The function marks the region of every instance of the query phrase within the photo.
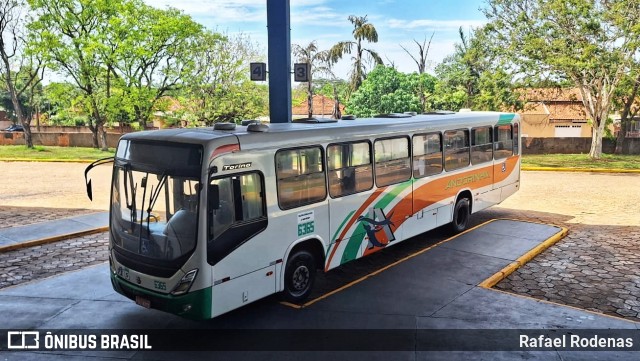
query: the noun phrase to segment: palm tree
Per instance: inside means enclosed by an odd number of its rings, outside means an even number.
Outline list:
[[[333,63],[337,62],[346,53],[351,54],[355,46],[355,53],[352,57],[353,63],[350,82],[351,90],[354,91],[359,88],[366,76],[363,61],[364,54],[366,55],[377,64],[384,64],[378,53],[370,49],[363,48],[362,45],[363,40],[369,42],[376,43],[378,40],[378,34],[373,24],[368,23],[367,16],[362,17],[351,15],[347,19],[354,25],[353,36],[356,41],[342,41],[334,45],[330,50],[330,61]]]
[[[316,41],[311,41],[305,48],[297,44],[293,44],[293,49],[292,47],[293,54],[297,59],[298,62],[310,64],[309,80],[307,83],[307,92],[308,114],[309,119],[313,116],[313,111],[312,107],[313,103],[313,93],[312,82],[314,75],[323,73],[326,74],[330,74],[330,70],[328,65],[329,51],[318,51]]]

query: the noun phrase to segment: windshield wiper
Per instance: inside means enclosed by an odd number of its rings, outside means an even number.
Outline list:
[[[133,172],[129,166],[125,166],[123,169],[124,173],[125,171],[124,182],[125,200],[127,209],[129,209],[130,213],[130,217],[131,231],[132,235],[134,231],[134,226],[137,222],[137,211],[135,206],[136,202],[137,183],[134,187]],[[131,197],[129,197],[129,186],[131,190]]]
[[[150,232],[150,228],[149,222],[150,224],[150,218],[152,210],[159,196],[160,192],[166,181],[167,176],[166,173],[163,173],[158,183],[157,187],[154,192],[153,184],[151,188],[151,193],[149,203],[149,205],[146,211],[147,211],[147,227],[148,235]]]

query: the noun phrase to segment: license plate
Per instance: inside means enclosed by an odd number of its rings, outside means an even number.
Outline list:
[[[139,305],[146,308],[150,308],[151,306],[151,301],[147,299],[143,298],[139,296],[136,296],[135,302]]]

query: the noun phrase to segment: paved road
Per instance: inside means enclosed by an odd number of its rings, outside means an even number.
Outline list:
[[[640,192],[640,175],[577,173],[522,172],[522,190],[501,205],[480,213],[473,218],[475,223],[494,218],[511,218],[557,224],[568,227],[571,231],[567,237],[497,285],[499,289],[633,320],[640,320]],[[83,165],[75,164],[23,163],[0,163],[4,173],[9,175],[0,186],[0,227],[7,224],[7,217],[2,222],[2,214],[29,215],[12,219],[28,219],[38,214],[82,212],[75,209],[104,209],[108,208],[109,167],[100,167],[93,177],[95,202],[89,203],[84,194]],[[106,260],[106,234],[99,234],[26,250],[0,254],[0,288],[97,263]],[[447,236],[443,231],[437,230],[404,245],[355,263],[327,275],[319,290],[325,290],[401,257]],[[35,209],[30,207],[52,207]]]
[[[0,206],[51,208],[108,210],[109,201],[109,193],[111,177],[111,169],[109,165],[98,166],[92,170],[90,174],[93,186],[94,202],[89,201],[86,195],[86,188],[84,180],[84,171],[87,165],[81,163],[0,162],[0,168],[2,172],[2,182],[0,182]]]

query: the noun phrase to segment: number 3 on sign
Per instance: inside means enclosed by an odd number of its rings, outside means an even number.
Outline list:
[[[294,81],[297,82],[309,82],[310,64],[306,63],[297,63],[295,64],[294,65]]]

